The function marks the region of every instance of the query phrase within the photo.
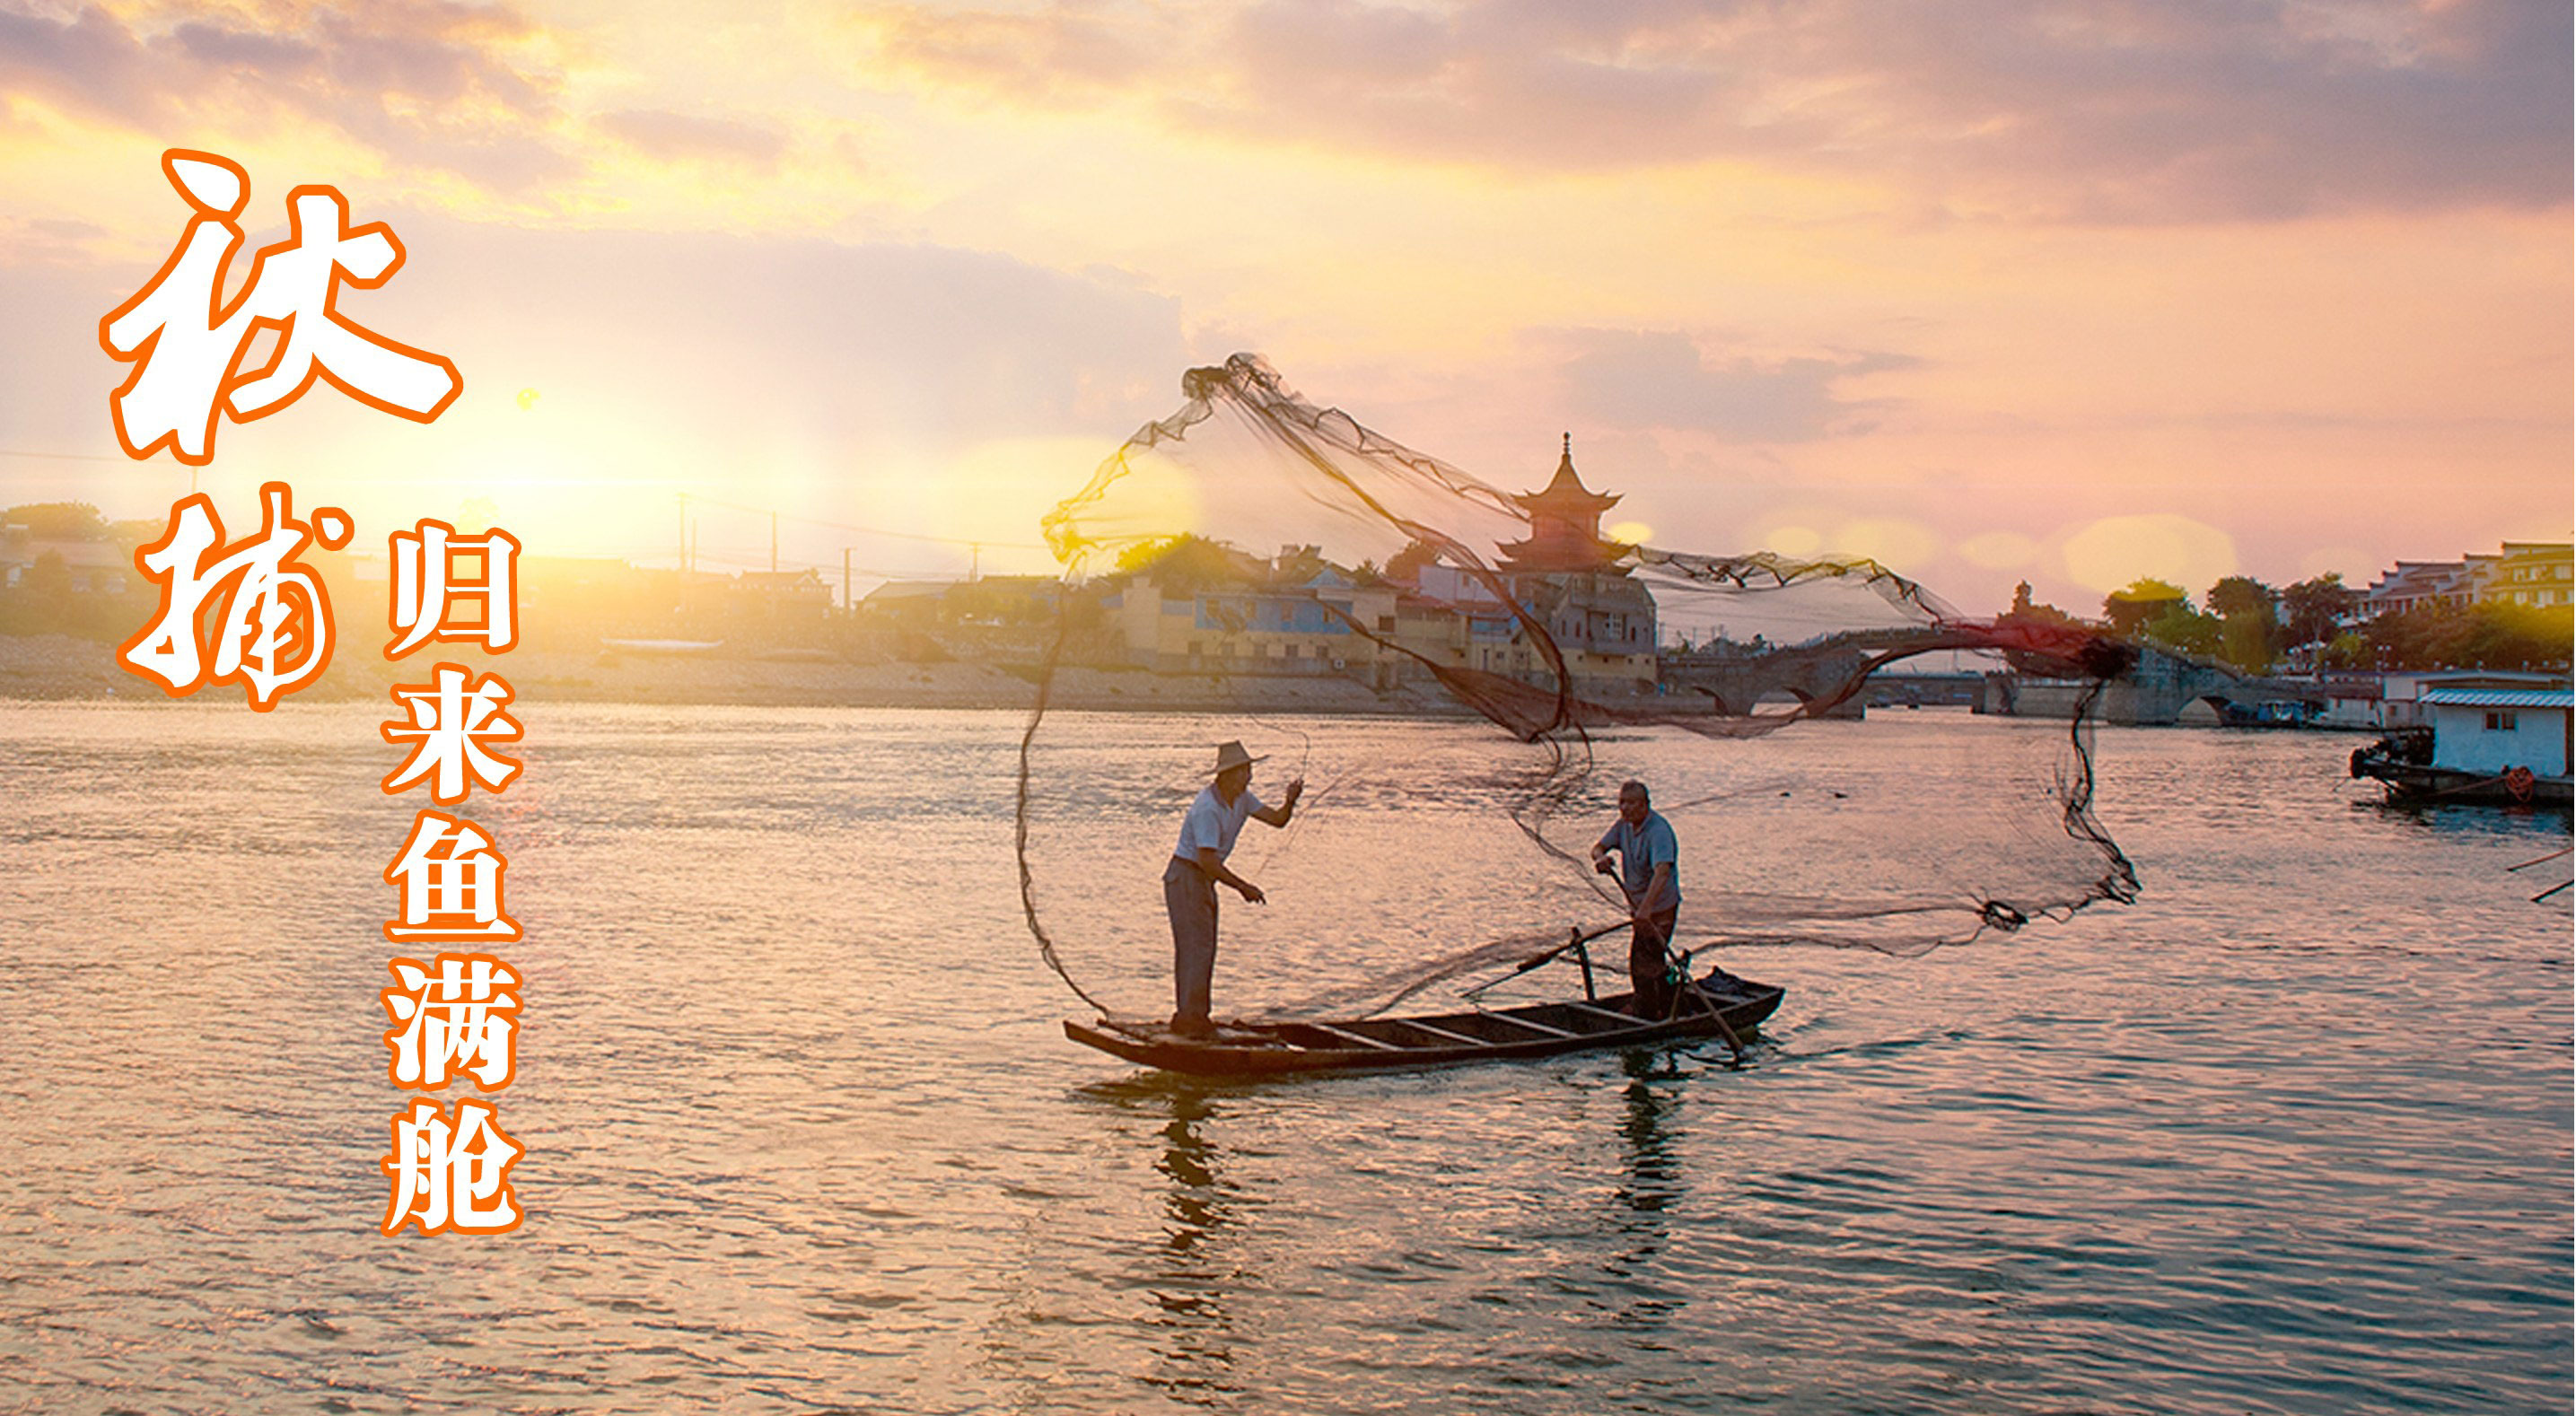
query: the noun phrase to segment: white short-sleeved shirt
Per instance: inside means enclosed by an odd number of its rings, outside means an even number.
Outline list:
[[[1174,853],[1175,857],[1196,864],[1200,848],[1213,848],[1221,862],[1230,855],[1245,820],[1254,812],[1265,809],[1264,804],[1248,789],[1239,793],[1231,807],[1222,801],[1211,784],[1201,791],[1188,809]]]

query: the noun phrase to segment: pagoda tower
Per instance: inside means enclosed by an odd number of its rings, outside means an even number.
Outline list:
[[[1583,485],[1572,461],[1568,432],[1561,459],[1550,482],[1540,491],[1511,497],[1530,517],[1531,534],[1527,539],[1500,545],[1503,560],[1497,568],[1507,574],[1628,574],[1627,568],[1614,562],[1628,547],[1602,538],[1599,525],[1602,514],[1621,500],[1621,496],[1595,493]]]

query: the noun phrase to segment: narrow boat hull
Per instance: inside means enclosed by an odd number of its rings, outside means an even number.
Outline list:
[[[1712,1037],[1748,1040],[1781,1003],[1782,988],[1738,980],[1706,987],[1714,1007],[1656,1023],[1626,1014],[1627,994],[1593,1003],[1556,1003],[1403,1018],[1223,1025],[1214,1038],[1185,1038],[1162,1026],[1105,1020],[1093,1025],[1065,1021],[1067,1038],[1140,1065],[1194,1075],[1244,1077],[1403,1070],[1544,1057],[1583,1051],[1649,1046]]]
[[[2447,804],[2568,806],[2571,802],[2570,778],[2533,777],[2517,792],[2505,776],[2387,760],[2363,750],[2354,754],[2352,776],[2379,780],[2386,788],[2390,802],[2410,805]]]

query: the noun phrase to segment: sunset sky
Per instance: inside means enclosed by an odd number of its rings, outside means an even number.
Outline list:
[[[984,569],[1048,569],[1035,520],[1139,424],[1176,408],[1183,368],[1257,350],[1304,394],[1513,490],[1543,482],[1563,431],[1632,534],[1681,550],[1871,553],[1968,610],[1998,609],[2019,577],[2073,609],[2146,572],[2200,589],[2234,571],[2278,582],[2571,534],[2570,7],[2562,0],[2437,3],[1679,3],[782,4],[0,4],[0,502],[88,499],[116,517],[164,516],[190,469],[118,454],[106,400],[125,372],[96,346],[96,324],[169,254],[187,214],[157,165],[165,147],[211,149],[248,169],[254,241],[275,239],[290,186],[328,181],[407,244],[408,266],[344,312],[458,363],[466,393],[426,429],[321,390],[272,420],[223,429],[201,484],[246,518],[261,479],[349,507],[369,537],[426,515],[498,520],[540,553],[674,560],[681,493],[699,498],[703,564],[765,566],[775,508],[786,562],[909,576],[962,572],[966,547],[873,532],[985,540]]]

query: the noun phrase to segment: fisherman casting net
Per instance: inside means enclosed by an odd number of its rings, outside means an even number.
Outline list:
[[[1698,555],[1603,540],[1596,526],[1610,499],[1582,487],[1569,450],[1537,490],[1511,494],[1296,396],[1256,357],[1188,373],[1181,410],[1139,430],[1045,524],[1065,571],[1062,624],[1024,744],[1019,787],[1020,862],[1028,921],[1049,961],[1082,995],[1113,1016],[1156,1017],[1171,1010],[1172,955],[1158,880],[1219,742],[1240,739],[1261,755],[1252,792],[1270,803],[1299,775],[1308,792],[1286,831],[1247,825],[1231,865],[1270,895],[1266,908],[1223,898],[1219,1016],[1363,1015],[1420,993],[1439,999],[1627,912],[1617,887],[1588,864],[1624,780],[1643,780],[1680,841],[1680,950],[1819,944],[1912,954],[2135,893],[2131,867],[2090,815],[2089,713],[2102,685],[2129,665],[2124,647],[2076,627],[1968,618],[1871,561]],[[1852,719],[1879,671],[1927,656],[1943,667],[2022,667],[2065,709],[2054,717],[1886,713]],[[1657,641],[1674,624],[1726,627],[1685,652]],[[1567,982],[1543,969],[1530,987],[1564,996]]]

